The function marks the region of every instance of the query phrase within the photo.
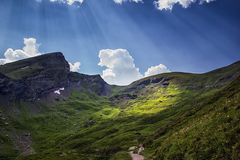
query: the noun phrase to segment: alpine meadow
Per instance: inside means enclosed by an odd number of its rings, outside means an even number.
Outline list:
[[[59,0],[1,0],[0,5],[0,134],[0,160],[240,160],[240,30],[240,2],[235,0]]]

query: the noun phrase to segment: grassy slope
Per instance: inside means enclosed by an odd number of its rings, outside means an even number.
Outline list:
[[[153,135],[153,139],[147,140],[154,143],[150,144],[153,148],[157,147],[157,150],[154,155],[155,159],[239,159],[240,143],[239,139],[240,137],[240,91],[240,83],[239,85],[240,78],[239,78],[228,86],[215,93],[211,92],[203,94],[191,101],[179,106],[183,109],[169,118],[169,123],[164,123],[164,126],[160,127]]]
[[[36,154],[28,157],[20,157],[17,159],[42,159],[46,160],[77,159],[113,159],[126,160],[130,158],[127,152],[128,148],[143,142],[146,149],[143,155],[148,159],[237,159],[240,157],[240,136],[240,87],[239,78],[233,77],[234,81],[231,84],[230,76],[239,71],[235,66],[230,69],[211,72],[203,75],[199,75],[175,73],[160,75],[165,77],[172,78],[169,86],[165,88],[155,84],[150,85],[136,92],[140,96],[136,99],[127,101],[124,105],[118,104],[113,105],[110,101],[108,97],[101,97],[85,92],[80,93],[76,92],[72,93],[68,100],[60,102],[57,105],[49,107],[45,112],[37,115],[33,115],[24,108],[25,104],[21,104],[22,114],[17,120],[11,123],[8,127],[16,128],[30,131],[33,137],[34,147]],[[15,156],[16,154],[12,148],[11,142],[7,140],[6,146],[9,146],[10,155]],[[122,92],[117,88],[118,92]]]
[[[14,159],[18,154],[18,152],[15,148],[14,150],[14,145],[9,136],[9,134],[13,129],[13,127],[11,126],[9,126],[9,118],[4,115],[0,109],[0,160],[7,160]]]

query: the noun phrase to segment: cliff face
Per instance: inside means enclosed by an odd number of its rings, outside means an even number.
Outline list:
[[[40,98],[48,96],[51,93],[60,88],[65,88],[66,90],[77,89],[82,89],[88,87],[88,91],[93,92],[100,95],[104,95],[108,94],[108,84],[98,75],[89,76],[84,74],[74,73],[70,72],[70,68],[68,63],[65,59],[62,53],[56,52],[58,53],[51,53],[11,63],[0,66],[0,96],[5,97],[11,101],[19,100],[30,101],[35,101]]]

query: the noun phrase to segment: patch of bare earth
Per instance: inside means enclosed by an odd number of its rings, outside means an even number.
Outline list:
[[[132,160],[144,160],[144,156],[137,154],[135,154],[131,152],[130,153]]]
[[[20,156],[28,156],[34,154],[35,154],[35,152],[33,148],[32,147],[32,141],[31,134],[29,133],[20,133],[22,134],[15,135],[15,143],[16,147],[20,152]]]

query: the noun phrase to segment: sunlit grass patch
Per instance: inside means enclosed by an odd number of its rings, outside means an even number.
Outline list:
[[[93,114],[95,118],[96,117],[98,119],[111,119],[117,117],[120,112],[120,109],[119,108],[109,107],[104,107],[104,108],[97,112]]]
[[[163,87],[159,87],[155,89],[155,91],[145,96],[142,96],[128,103],[130,104],[126,110],[126,113],[134,115],[134,114],[138,115],[145,114],[151,114],[159,112],[168,108],[175,104],[181,98],[181,94],[185,92],[184,91],[178,88],[177,85],[172,84],[165,88]]]

